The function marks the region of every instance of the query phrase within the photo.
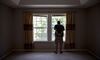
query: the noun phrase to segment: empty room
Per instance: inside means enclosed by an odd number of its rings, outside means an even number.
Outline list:
[[[0,60],[100,60],[100,46],[99,48],[100,42],[100,27],[99,29],[100,23],[100,1],[98,0],[0,0]]]

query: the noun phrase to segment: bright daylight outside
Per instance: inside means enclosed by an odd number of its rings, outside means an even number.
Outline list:
[[[33,19],[33,40],[36,41],[48,41],[48,38],[51,38],[51,41],[54,41],[55,39],[55,34],[54,36],[55,30],[54,32],[54,27],[57,23],[58,19],[65,28],[66,26],[66,15],[62,15],[60,16],[61,15],[57,16],[53,15],[55,16],[51,15],[50,18],[52,19],[51,22],[50,21],[48,25],[48,15],[37,15],[35,16],[34,14]],[[65,42],[65,32],[64,30],[64,35],[63,39]],[[47,28],[50,29],[51,29],[51,31],[50,32],[46,32],[48,31]],[[48,37],[48,33],[51,34],[51,37]],[[48,26],[50,23],[51,25],[50,26],[52,27],[50,28]]]
[[[33,40],[36,41],[47,41],[47,16],[33,16]]]
[[[66,25],[66,16],[52,16],[52,41],[56,40],[55,39],[55,32],[54,27],[57,23],[57,21],[61,21],[60,22],[64,27],[65,29]],[[64,33],[63,41],[65,41],[65,30]]]

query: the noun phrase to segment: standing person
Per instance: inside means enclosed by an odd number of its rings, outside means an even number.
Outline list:
[[[64,26],[60,24],[60,21],[57,21],[57,24],[54,26],[54,30],[55,30],[55,45],[56,45],[56,53],[58,53],[58,50],[60,50],[60,53],[62,53],[62,45],[63,45],[63,35],[64,35],[63,32],[64,31]],[[60,48],[60,49],[59,49]]]

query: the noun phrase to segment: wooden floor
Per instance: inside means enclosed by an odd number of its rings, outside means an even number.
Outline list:
[[[15,52],[3,59],[4,60],[97,60],[95,57],[90,54],[86,52],[63,52],[62,54],[58,53],[60,54],[56,54],[53,52]]]

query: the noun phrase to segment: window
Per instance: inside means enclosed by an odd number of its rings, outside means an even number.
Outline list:
[[[33,35],[34,39],[32,40],[37,41],[47,41],[47,16],[41,16],[43,15],[39,16],[33,16],[33,32],[34,34]]]
[[[58,19],[60,21],[61,25],[63,25],[65,28],[66,24],[66,16],[65,15],[61,15],[57,16],[58,15],[52,15],[52,41],[56,40],[55,39],[55,32],[54,27],[57,23]],[[64,33],[63,41],[65,41],[65,30]]]
[[[54,32],[55,34],[54,27],[57,23],[58,19],[65,28],[66,26],[66,15],[64,14],[34,14],[33,17],[33,40],[36,41],[54,41],[55,39]],[[65,32],[64,30],[64,35],[63,39],[65,42]]]

